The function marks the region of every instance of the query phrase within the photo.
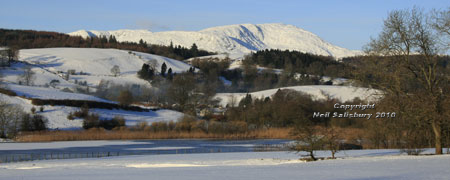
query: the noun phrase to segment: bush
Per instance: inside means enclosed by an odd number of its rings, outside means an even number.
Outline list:
[[[123,91],[121,91],[118,97],[117,101],[118,101],[120,105],[126,106],[130,105],[133,101],[133,96],[131,92],[127,90]]]
[[[44,107],[42,106],[40,106],[40,112],[43,112],[44,111]]]
[[[117,115],[112,119],[112,121],[116,121],[119,127],[120,126],[125,126],[125,121],[124,117]]]
[[[100,119],[99,115],[95,113],[92,113],[90,114],[84,118],[83,123],[83,127],[84,129],[97,128],[103,128],[107,130],[111,130],[117,127],[120,127],[125,126],[125,119],[121,116],[116,116],[112,119],[111,120],[105,119]]]
[[[67,117],[68,120],[74,120],[75,118],[73,114],[73,112],[70,112]]]
[[[248,130],[247,126],[248,127],[247,123],[243,121],[233,121],[228,123],[228,130],[226,130],[230,133],[242,133],[247,131]]]
[[[96,127],[99,127],[100,123],[100,119],[98,114],[93,113],[91,114],[90,114],[84,118],[83,123],[83,127],[84,129],[88,129]]]
[[[24,114],[22,118],[21,125],[21,131],[42,131],[47,129],[46,122],[47,124],[47,121],[43,116],[39,115],[35,115],[31,116],[28,114]]]
[[[32,114],[35,114],[36,110],[35,106],[34,108],[33,106],[30,110]]]
[[[198,131],[207,133],[208,131],[207,127],[208,128],[207,122],[204,120],[200,120],[198,121],[197,121],[193,123],[192,124],[192,128],[191,126],[192,131]]]
[[[190,132],[191,130],[192,124],[196,121],[195,117],[188,115],[184,115],[179,122],[176,123],[175,128],[178,131],[185,131]]]
[[[208,132],[213,133],[219,134],[224,133],[224,126],[222,122],[214,121],[210,121],[208,127]]]

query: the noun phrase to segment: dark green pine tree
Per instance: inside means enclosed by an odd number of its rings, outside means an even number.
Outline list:
[[[169,76],[167,78],[170,80],[174,79],[173,78],[173,73],[171,68],[169,68],[168,71],[167,75]]]
[[[164,62],[161,67],[161,71],[160,72],[163,77],[165,77],[165,74],[167,69],[167,65],[164,63],[166,62]]]
[[[190,50],[191,52],[192,57],[194,57],[198,56],[198,48],[196,44],[194,42],[193,45],[192,45]]]
[[[248,105],[251,105],[253,101],[252,98],[251,94],[247,93],[245,97],[245,98],[242,99],[239,103],[239,107],[243,107],[244,108],[248,107]]]

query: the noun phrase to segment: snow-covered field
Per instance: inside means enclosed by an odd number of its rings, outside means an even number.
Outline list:
[[[139,71],[144,63],[157,62],[156,70],[159,71],[163,63],[167,64],[167,69],[172,68],[174,73],[186,72],[191,66],[183,62],[165,57],[145,53],[125,51],[126,50],[110,49],[86,48],[41,48],[39,49],[25,49],[20,51],[20,60],[35,65],[33,69],[38,75],[36,81],[36,85],[43,85],[54,79],[65,82],[58,74],[64,76],[60,72],[66,72],[69,70],[75,70],[75,75],[70,76],[69,81],[73,83],[76,79],[79,82],[86,81],[89,86],[98,85],[101,80],[110,80],[118,84],[132,84],[149,85],[149,83],[137,77],[137,71]],[[13,82],[17,81],[17,76],[21,73],[6,73],[6,80]],[[117,77],[113,77],[111,70],[115,65],[120,66],[120,75]],[[80,75],[80,72],[85,73]]]
[[[298,154],[286,152],[261,152],[227,153],[187,154],[126,156],[101,158],[54,160],[36,161],[0,164],[0,179],[16,180],[29,179],[55,180],[84,179],[103,179],[107,180],[122,179],[190,179],[194,180],[211,179],[219,180],[224,179],[256,179],[260,180],[285,179],[315,179],[319,180],[332,179],[350,179],[354,180],[383,179],[450,179],[450,155],[430,156],[413,156],[399,155],[398,150],[355,150],[337,153],[343,159],[316,161],[318,162],[304,162],[300,160]],[[319,155],[325,153],[319,151]]]
[[[82,119],[69,120],[67,117],[69,113],[79,110],[79,108],[64,106],[56,106],[44,105],[44,112],[39,112],[39,108],[31,104],[31,100],[24,99],[20,97],[10,97],[0,93],[0,100],[21,106],[25,112],[30,112],[31,107],[35,107],[38,111],[36,113],[42,115],[48,119],[47,127],[51,129],[80,129],[82,126]],[[142,112],[119,110],[97,109],[91,108],[90,112],[99,114],[101,118],[105,118],[110,119],[117,115],[124,117],[126,121],[126,125],[131,126],[135,125],[140,122],[147,122],[147,123],[163,121],[176,121],[184,114],[176,111],[163,109],[155,111]],[[81,94],[67,93],[45,88],[41,89],[37,87],[26,87],[29,88],[33,88],[37,91],[33,91],[25,88],[22,88],[26,90],[22,91],[21,86],[17,85],[13,88],[18,87],[15,91],[21,93],[25,93],[27,97],[31,97],[57,99],[74,99],[95,100],[109,102],[95,97]]]
[[[28,98],[39,99],[49,99],[62,100],[66,99],[73,100],[85,100],[103,102],[111,103],[115,103],[115,102],[99,98],[94,96],[83,94],[77,93],[63,92],[57,89],[56,89],[41,87],[26,86],[13,84],[8,84],[8,88],[17,93],[18,96],[23,96]]]
[[[73,92],[79,86],[76,82],[86,82],[91,89],[90,92],[94,91],[101,80],[108,80],[114,83],[123,85],[130,84],[135,84],[150,87],[148,82],[137,77],[137,71],[140,70],[144,63],[156,62],[156,69],[159,70],[162,64],[166,63],[168,69],[171,67],[174,73],[186,72],[191,66],[183,62],[160,56],[150,54],[113,49],[81,48],[43,48],[41,49],[25,49],[20,51],[20,60],[25,63],[14,63],[11,68],[1,68],[2,79],[5,83],[1,86],[6,86],[19,95],[27,98],[46,99],[55,99],[62,100],[66,99],[75,100],[86,100],[111,103],[115,102],[103,99],[90,95],[77,93],[63,92],[62,90],[66,88]],[[179,112],[170,110],[163,110],[144,112],[139,112],[119,110],[95,109],[90,109],[90,112],[98,113],[101,118],[106,118],[111,119],[116,115],[123,116],[126,120],[126,125],[132,126],[140,122],[177,121],[183,114]],[[50,106],[46,105],[43,112],[37,112],[48,119],[48,127],[51,129],[78,129],[82,127],[82,119],[68,120],[67,118],[68,114],[80,109],[79,108],[60,106]],[[0,99],[13,104],[21,105],[27,113],[33,106],[30,100],[20,97],[9,97],[0,93]],[[31,70],[35,73],[32,86],[19,85],[20,77],[23,73],[26,63],[31,64]],[[121,74],[115,78],[111,73],[111,68],[116,65],[120,67]],[[74,70],[75,74],[69,76],[68,80],[63,78],[68,70]],[[60,82],[53,87],[49,85],[52,80],[56,80]]]
[[[353,86],[340,86],[318,85],[310,85],[308,86],[296,86],[279,88],[260,91],[249,93],[253,98],[262,98],[269,97],[276,93],[280,89],[288,89],[302,92],[313,96],[313,99],[324,99],[325,97],[323,93],[329,95],[333,98],[336,98],[344,102],[347,101],[352,100],[357,97],[361,99],[361,100],[365,100],[372,101],[379,97],[380,92],[374,89],[351,87]],[[232,98],[236,100],[233,102],[239,103],[240,100],[246,96],[246,93],[218,93],[215,97],[220,99],[220,105],[224,107],[228,104],[232,102]]]

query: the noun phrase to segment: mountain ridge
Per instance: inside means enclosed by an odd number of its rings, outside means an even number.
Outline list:
[[[358,55],[360,51],[346,49],[332,44],[323,40],[318,36],[310,32],[292,25],[288,25],[279,23],[273,23],[271,24],[241,24],[221,26],[207,28],[199,31],[173,31],[153,32],[146,30],[134,30],[126,29],[110,31],[82,30],[76,31],[68,34],[72,36],[92,37],[93,36],[107,36],[114,35],[118,41],[124,41],[137,42],[141,39],[151,44],[168,45],[172,42],[174,44],[189,47],[194,43],[201,49],[221,53],[233,54],[238,56],[242,56],[254,51],[268,49],[295,50],[303,52],[339,58]]]

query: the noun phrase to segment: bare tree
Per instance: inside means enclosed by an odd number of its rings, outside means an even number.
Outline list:
[[[442,53],[447,53],[450,49],[450,40],[449,42],[450,36],[450,7],[446,7],[448,8],[445,10],[439,11],[437,10],[433,10],[431,17],[431,24],[433,28],[437,31],[440,37],[438,40],[442,47],[446,47],[442,50],[445,51]]]
[[[155,73],[157,69],[157,68],[159,65],[157,61],[157,60],[152,59],[152,60],[149,61],[148,64],[151,70],[152,69]]]
[[[19,49],[15,47],[9,47],[7,50],[8,61],[8,65],[10,65],[14,60],[18,60],[19,58]]]
[[[182,109],[185,109],[185,107],[188,103],[195,88],[195,81],[194,76],[188,73],[184,73],[178,75],[174,77],[172,84],[169,88],[168,90],[168,94],[169,96],[172,100],[180,105]]]
[[[342,133],[339,129],[330,125],[324,128],[322,133],[324,136],[324,144],[326,148],[327,149],[331,151],[332,157],[334,160],[335,158],[335,154],[340,150],[341,146],[341,136],[340,136]]]
[[[32,70],[32,67],[30,66],[25,66],[23,72],[23,73],[19,78],[20,81],[23,81],[24,84],[28,86],[33,85],[34,83],[35,78],[35,74]]]
[[[16,136],[18,131],[19,131],[20,125],[20,121],[24,113],[21,107],[17,105],[9,104],[5,102],[0,100],[0,138],[12,137]]]
[[[236,106],[238,102],[237,99],[237,97],[233,95],[229,95],[228,97],[228,101],[227,106],[228,106],[231,108],[237,107]]]
[[[416,7],[410,10],[397,10],[390,12],[388,17],[384,22],[383,30],[376,39],[372,39],[366,48],[366,52],[370,55],[374,55],[366,63],[363,75],[371,75],[371,79],[365,82],[384,91],[386,95],[394,99],[393,103],[403,103],[397,109],[404,118],[413,114],[416,120],[426,124],[431,124],[430,130],[434,135],[434,141],[436,150],[436,154],[442,154],[442,128],[448,118],[446,115],[449,108],[444,107],[445,102],[448,101],[449,89],[449,72],[439,66],[438,62],[438,53],[443,51],[446,47],[439,45],[438,38],[449,38],[447,37],[438,36],[439,30],[429,21],[432,17]],[[444,29],[449,27],[444,22],[444,24]]]
[[[305,117],[300,117],[297,121],[291,133],[294,137],[296,141],[294,145],[291,149],[298,152],[304,151],[308,153],[308,155],[312,161],[316,161],[317,159],[314,154],[315,151],[318,150],[322,149],[324,144],[324,140],[325,140],[323,135],[318,134],[317,128],[314,124],[309,118]]]
[[[120,69],[118,65],[114,65],[112,69],[111,68],[111,73],[115,76],[113,77],[118,77],[116,76],[120,75]]]

